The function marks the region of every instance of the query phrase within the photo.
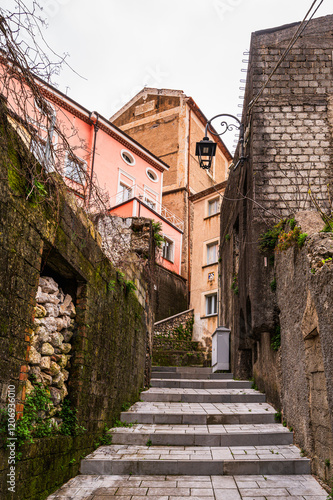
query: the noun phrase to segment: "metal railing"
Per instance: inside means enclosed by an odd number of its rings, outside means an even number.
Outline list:
[[[112,208],[122,203],[129,201],[134,198],[136,198],[141,202],[149,209],[153,210],[154,212],[158,214],[180,230],[184,232],[184,223],[182,219],[181,219],[173,213],[166,207],[153,198],[149,197],[149,193],[145,192],[145,190],[138,185],[134,185],[129,188],[125,189],[110,197],[110,204],[111,208]]]

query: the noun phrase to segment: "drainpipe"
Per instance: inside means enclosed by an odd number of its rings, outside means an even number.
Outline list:
[[[93,149],[92,154],[91,169],[90,180],[89,193],[88,197],[87,206],[89,206],[91,197],[94,168],[95,157],[96,145],[97,133],[99,128],[98,125],[99,116],[98,113],[93,111],[92,113],[91,111],[89,118],[94,127],[94,132]]]
[[[56,121],[56,117],[55,113],[53,113],[50,122],[50,126],[47,132],[47,140],[45,150],[45,158],[47,165],[49,161],[50,160],[52,148],[52,144],[54,132]]]
[[[188,155],[187,164],[188,162],[187,169],[187,193],[188,199],[187,197],[188,220],[188,305],[190,305],[191,294],[190,289],[191,291],[191,222],[190,203],[189,199],[190,193],[190,163],[191,155],[190,157],[191,137],[191,109],[189,106],[189,114],[188,137]]]

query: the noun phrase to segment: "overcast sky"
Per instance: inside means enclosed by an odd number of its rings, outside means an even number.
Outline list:
[[[242,54],[250,47],[251,32],[299,21],[303,19],[313,0],[88,0],[40,0],[49,26],[45,33],[46,39],[57,53],[70,53],[69,63],[86,79],[82,79],[66,68],[57,79],[59,89],[90,110],[95,110],[108,118],[145,86],[163,88],[180,89],[193,98],[208,118],[222,112],[236,114],[242,112],[238,106],[241,102],[240,79],[247,75],[240,70],[246,69],[247,56]],[[324,0],[315,18],[332,13],[332,0]],[[14,0],[4,0],[4,7],[13,6]]]

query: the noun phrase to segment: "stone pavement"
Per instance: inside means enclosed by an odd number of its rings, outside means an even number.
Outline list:
[[[211,374],[209,369],[191,368],[160,368],[153,371],[152,388],[141,394],[142,400],[120,415],[124,426],[109,430],[113,435],[112,445],[100,447],[81,461],[81,475],[71,480],[48,499],[139,500],[145,498],[160,500],[200,499],[205,500],[261,500],[274,498],[296,500],[326,500],[327,494],[310,474],[310,460],[302,456],[298,448],[292,444],[294,435],[274,420],[275,409],[265,402],[265,396],[250,388],[250,382],[233,381],[231,374]]]

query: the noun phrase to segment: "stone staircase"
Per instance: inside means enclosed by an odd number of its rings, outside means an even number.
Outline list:
[[[154,368],[150,389],[141,394],[141,401],[134,404],[128,411],[121,414],[123,426],[111,429],[113,439],[111,446],[102,446],[81,461],[81,475],[71,480],[48,499],[95,499],[136,500],[147,497],[153,500],[221,500],[282,499],[326,500],[327,494],[310,474],[310,460],[302,456],[298,448],[293,445],[293,434],[286,428],[275,422],[275,409],[265,402],[265,396],[251,387],[251,382],[232,380],[232,374],[211,374],[210,368]]]
[[[141,394],[141,401],[133,405],[130,410],[121,414],[121,421],[131,426],[111,429],[113,437],[111,446],[101,447],[83,460],[81,466],[81,474],[105,474],[192,475],[196,473],[207,475],[284,474],[310,474],[310,460],[302,457],[297,447],[293,446],[293,434],[280,424],[275,423],[274,417],[275,411],[269,404],[265,403],[265,395],[251,388],[251,382],[232,380],[230,373],[211,375],[211,368],[185,368],[154,369],[150,389]]]

